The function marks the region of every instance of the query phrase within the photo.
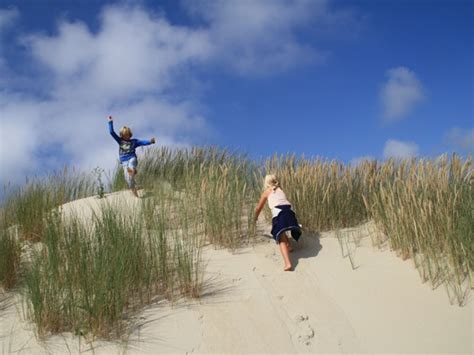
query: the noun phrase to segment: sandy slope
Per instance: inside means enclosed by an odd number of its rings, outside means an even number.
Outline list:
[[[418,273],[410,261],[403,261],[389,251],[375,251],[370,245],[367,225],[354,230],[361,238],[361,244],[353,253],[357,269],[353,271],[348,258],[342,258],[339,244],[333,233],[324,233],[320,236],[305,235],[291,256],[296,266],[294,272],[283,272],[281,256],[274,242],[264,235],[270,227],[262,224],[256,244],[233,253],[208,247],[205,251],[206,269],[206,290],[201,300],[173,305],[164,302],[151,306],[142,312],[135,331],[126,345],[102,342],[87,344],[69,335],[55,336],[42,344],[35,339],[32,327],[22,320],[20,303],[14,297],[0,314],[0,349],[5,353],[76,353],[80,352],[111,353],[189,353],[255,352],[264,353],[382,353],[473,353],[473,309],[471,299],[465,307],[451,306],[444,288],[432,290],[429,285],[421,283]],[[66,213],[82,212],[83,218],[90,218],[92,209],[107,201],[90,198],[71,203],[63,207]],[[119,193],[108,196],[107,200],[121,201],[133,206],[136,202],[127,194]]]

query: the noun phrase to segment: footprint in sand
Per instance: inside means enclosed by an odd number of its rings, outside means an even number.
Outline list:
[[[311,342],[315,335],[314,329],[312,327],[308,322],[309,318],[307,315],[299,315],[295,317],[295,320],[298,326],[297,337],[300,342],[308,346],[312,343]]]
[[[295,317],[295,321],[298,323],[305,321],[306,321],[310,318],[306,315],[307,316],[302,315],[298,315]]]

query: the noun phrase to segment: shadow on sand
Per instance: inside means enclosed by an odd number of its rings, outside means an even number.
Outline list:
[[[303,233],[297,243],[293,238],[289,238],[291,246],[293,250],[290,254],[290,259],[293,266],[293,270],[296,268],[300,259],[312,258],[317,256],[322,248],[320,241],[320,233]],[[272,235],[265,233],[261,235],[267,239],[273,239]],[[278,250],[278,254],[280,253]]]
[[[317,256],[322,249],[322,246],[320,242],[320,233],[303,233],[298,242],[296,242],[290,238],[290,242],[293,248],[293,252],[290,253],[290,259],[293,265],[293,269],[297,269],[296,268],[300,259],[313,258]]]

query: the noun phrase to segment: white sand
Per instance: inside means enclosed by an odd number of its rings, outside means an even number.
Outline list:
[[[203,254],[207,264],[205,277],[206,285],[203,297],[197,301],[181,302],[172,306],[164,302],[150,306],[140,314],[137,328],[126,344],[96,342],[92,345],[66,334],[40,342],[35,338],[32,325],[23,320],[19,298],[13,296],[6,308],[0,311],[0,347],[2,353],[55,354],[86,352],[101,354],[113,354],[126,352],[131,354],[182,353],[380,353],[458,353],[473,354],[473,309],[471,298],[464,307],[450,305],[447,293],[443,287],[434,290],[427,284],[423,284],[411,260],[403,261],[391,252],[374,250],[371,246],[366,225],[354,230],[361,238],[361,245],[352,252],[357,269],[353,271],[348,258],[342,258],[339,243],[333,233],[325,233],[320,237],[305,235],[291,256],[296,268],[293,272],[282,272],[283,262],[274,241],[260,235],[254,246],[241,249],[233,253],[208,247]],[[91,209],[106,201],[123,201],[133,206],[137,203],[128,192],[109,195],[105,200],[90,198],[64,205],[65,212],[80,211],[84,218],[91,218]],[[269,226],[263,225],[260,232],[269,233]]]

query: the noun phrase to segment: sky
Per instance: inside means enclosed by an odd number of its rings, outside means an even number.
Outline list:
[[[310,157],[318,156],[354,164],[362,160],[412,157],[431,158],[451,151],[466,156],[474,152],[473,74],[474,2],[470,0],[202,0],[124,1],[0,0],[0,183],[19,183],[29,176],[60,170],[65,164],[88,171],[97,166],[111,170],[117,162],[118,148],[107,129],[107,115],[113,115],[116,129],[130,125],[137,139],[157,138],[158,144],[171,147],[218,146],[259,159],[275,154],[293,153]]]

